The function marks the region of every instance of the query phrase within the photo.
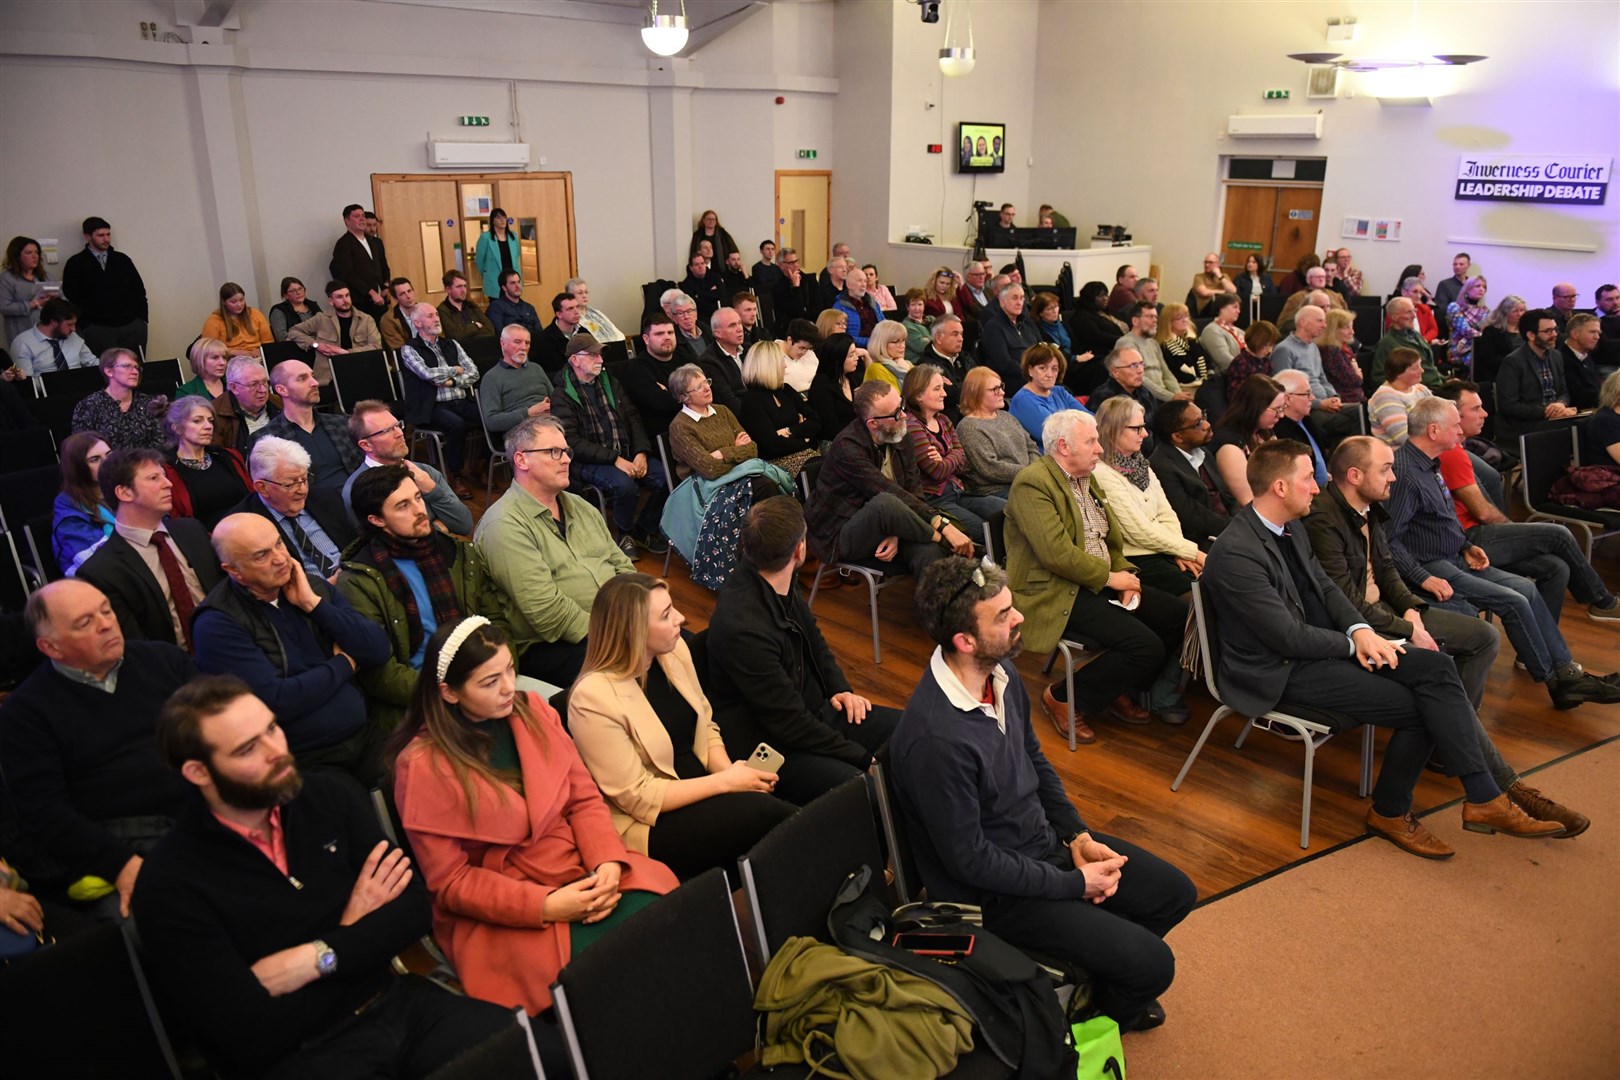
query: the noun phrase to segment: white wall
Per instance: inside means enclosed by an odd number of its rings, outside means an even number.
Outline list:
[[[1074,4],[1051,0],[1040,7],[1037,63],[1044,92],[1036,103],[1036,126],[1047,136],[1031,177],[1036,200],[1054,202],[1082,231],[1100,221],[1127,223],[1138,241],[1151,243],[1168,280],[1165,295],[1178,297],[1220,237],[1220,155],[1326,157],[1327,168],[1317,248],[1346,244],[1374,290],[1388,292],[1403,265],[1424,264],[1431,287],[1448,275],[1451,254],[1465,247],[1488,278],[1492,298],[1515,292],[1545,304],[1557,279],[1576,282],[1588,307],[1593,287],[1616,278],[1615,244],[1620,238],[1620,191],[1611,191],[1606,207],[1573,207],[1452,201],[1458,156],[1471,152],[1616,154],[1620,147],[1620,83],[1615,62],[1616,6],[1554,0],[1486,5],[1433,0],[1419,6],[1415,33],[1409,4],[1295,2],[1288,4]],[[1402,55],[1407,50],[1485,54],[1489,60],[1464,68],[1434,72],[1451,91],[1428,108],[1382,108],[1363,87],[1354,98],[1320,101],[1304,98],[1306,67],[1285,54],[1321,50],[1368,56]],[[1320,107],[1326,116],[1323,140],[1231,140],[1224,136],[1226,116],[1236,113],[1306,113]],[[1402,243],[1339,240],[1344,216],[1400,217],[1405,227]],[[1347,13],[1361,18],[1360,38],[1342,50],[1324,44],[1325,19]],[[1455,237],[1595,245],[1595,255],[1463,243]],[[1118,42],[1118,49],[1086,48],[1084,63],[1073,63],[1077,42]],[[1271,87],[1292,89],[1292,101],[1267,103],[1261,94]]]

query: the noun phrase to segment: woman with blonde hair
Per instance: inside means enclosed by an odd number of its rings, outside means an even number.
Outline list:
[[[225,392],[225,371],[231,355],[226,343],[215,338],[205,336],[197,339],[192,345],[187,354],[194,377],[180,385],[175,393],[176,398],[195,395],[205,397],[211,401]]]
[[[271,326],[264,314],[248,305],[243,288],[233,282],[226,282],[219,289],[219,307],[207,317],[202,329],[202,337],[222,340],[231,353],[259,354],[263,344],[274,342]]]
[[[517,692],[514,659],[505,633],[480,615],[442,624],[429,641],[409,710],[389,745],[399,816],[432,899],[434,935],[470,996],[537,1014],[551,1005],[550,987],[565,964],[624,918],[679,884],[667,867],[625,847],[607,805],[556,712],[538,694]]]
[[[610,806],[614,824],[628,849],[661,861],[684,880],[717,866],[728,868],[795,809],[773,795],[777,775],[730,759],[681,629],[686,619],[675,607],[666,581],[639,573],[616,576],[603,585],[592,606],[585,663],[568,696],[569,729],[580,754]]]
[[[1178,518],[1142,449],[1148,430],[1142,405],[1130,397],[1116,396],[1105,400],[1097,411],[1097,429],[1104,456],[1094,472],[1120,528],[1124,556],[1136,567],[1140,581],[1179,596],[1189,593],[1192,581],[1202,572],[1204,556],[1196,544],[1184,537]]]
[[[960,399],[962,418],[956,428],[968,461],[964,477],[970,493],[1007,497],[1012,481],[1020,470],[1041,456],[1041,447],[1007,409],[1003,378],[991,368],[981,366],[970,369],[965,377]]]
[[[847,333],[848,316],[845,312],[836,308],[827,308],[816,317],[815,324],[819,340],[824,340],[836,334],[843,334]]]
[[[1366,400],[1362,370],[1356,359],[1356,342],[1354,336],[1354,315],[1347,310],[1331,309],[1325,313],[1325,330],[1316,343],[1321,357],[1325,375],[1344,404],[1358,404]]]
[[[923,289],[925,296],[924,314],[932,319],[947,314],[957,314],[956,307],[957,291],[962,283],[956,272],[947,266],[941,266],[936,268]]]
[[[914,365],[906,358],[907,332],[903,322],[885,321],[875,326],[866,345],[866,353],[869,360],[864,381],[876,380],[886,382],[898,389]]]
[[[757,447],[759,455],[796,478],[806,462],[818,454],[821,425],[819,417],[799,392],[785,382],[786,354],[775,341],[762,341],[751,347],[744,356],[742,377],[745,387],[739,406],[738,419]]]
[[[1473,378],[1475,339],[1479,338],[1491,313],[1485,304],[1487,281],[1481,274],[1468,280],[1461,288],[1456,300],[1447,306],[1445,314],[1449,322],[1449,348],[1447,354],[1448,363],[1466,373],[1464,377]]]
[[[1160,347],[1164,361],[1178,382],[1184,384],[1200,382],[1210,376],[1209,364],[1196,332],[1188,306],[1181,303],[1165,303],[1159,318],[1155,338]]]

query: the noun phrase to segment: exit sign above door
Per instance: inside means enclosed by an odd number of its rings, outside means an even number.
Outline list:
[[[799,149],[796,156],[800,159],[817,159],[817,150],[813,149]]]
[[[491,120],[489,116],[482,116],[464,115],[458,118],[461,126],[476,127],[486,127],[490,126]]]

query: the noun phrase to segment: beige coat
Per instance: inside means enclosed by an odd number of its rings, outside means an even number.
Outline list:
[[[289,328],[288,339],[307,351],[318,343],[340,345],[341,335],[337,317],[332,311],[320,311],[310,318]],[[383,342],[375,320],[369,315],[355,308],[351,325],[351,351],[359,352],[383,349]],[[316,354],[311,365],[318,382],[323,385],[330,384],[332,377],[330,357]]]

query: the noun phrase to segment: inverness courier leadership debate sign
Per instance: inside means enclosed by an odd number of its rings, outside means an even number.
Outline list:
[[[1525,155],[1487,154],[1460,158],[1454,196],[1455,200],[1502,201],[1589,205],[1604,205],[1612,167],[1613,158],[1581,155]]]

